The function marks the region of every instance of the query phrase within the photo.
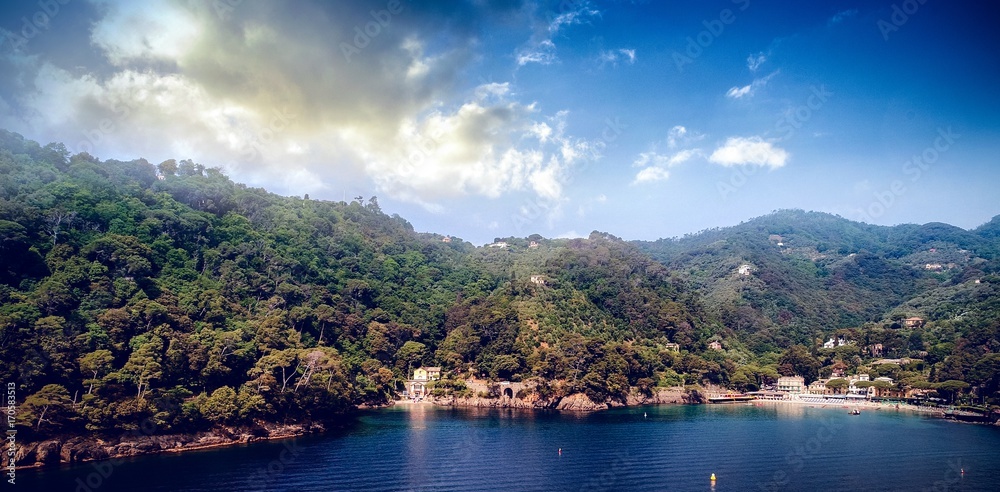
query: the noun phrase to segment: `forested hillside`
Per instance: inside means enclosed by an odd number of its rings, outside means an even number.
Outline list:
[[[355,405],[387,403],[413,367],[440,363],[456,375],[520,379],[538,376],[562,381],[551,392],[587,392],[596,400],[627,394],[630,385],[651,384],[674,358],[657,347],[675,337],[695,346],[708,326],[691,291],[659,265],[620,240],[602,236],[588,240],[515,242],[508,248],[477,248],[457,238],[417,233],[403,218],[382,214],[375,197],[345,203],[281,197],[234,183],[218,171],[189,162],[100,161],[86,154],[70,156],[60,144],[41,146],[6,131],[0,135],[0,228],[3,232],[0,296],[0,354],[4,379],[18,382],[26,419],[38,433],[126,428],[153,417],[162,429],[182,431],[253,419],[327,418]],[[532,283],[528,272],[545,277],[544,283]]]
[[[925,296],[941,288],[973,282],[998,271],[1000,252],[996,238],[997,219],[972,232],[941,223],[887,227],[864,224],[817,212],[781,211],[732,227],[701,232],[684,238],[635,243],[639,248],[697,286],[722,322],[742,333],[752,334],[757,343],[808,343],[832,329],[854,327],[871,322],[888,322],[912,315],[941,319],[947,314],[938,312],[940,305],[914,309],[903,304],[916,296]]]
[[[653,387],[713,383],[745,390],[772,383],[779,374],[801,373],[811,380],[838,363],[857,370],[872,361],[867,345],[883,343],[887,356],[913,356],[924,362],[893,374],[904,384],[928,386],[953,378],[971,383],[970,396],[997,396],[1000,371],[999,218],[971,232],[942,224],[882,227],[859,224],[825,214],[788,211],[679,239],[630,243],[600,231],[585,239],[498,238],[494,245],[477,247],[456,237],[417,233],[405,219],[381,212],[376,198],[357,197],[348,203],[279,196],[233,182],[219,171],[188,161],[102,161],[86,154],[70,155],[61,144],[41,145],[0,130],[0,368],[4,380],[17,382],[26,439],[52,434],[130,429],[151,418],[162,431],[186,432],[223,424],[330,419],[360,404],[384,404],[393,398],[414,367],[440,364],[448,376],[435,390],[468,393],[462,380],[469,375],[492,380],[532,380],[546,399],[583,392],[594,401],[624,400],[631,391],[649,392]],[[819,348],[822,340],[837,333],[859,343],[831,350]],[[929,322],[916,330],[899,326],[899,319],[923,315]]]

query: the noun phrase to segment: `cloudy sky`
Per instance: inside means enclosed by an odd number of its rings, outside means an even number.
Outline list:
[[[479,244],[510,235],[576,236],[600,229],[631,240],[669,237],[737,223],[782,207],[816,210],[877,224],[942,221],[971,229],[1000,213],[1000,59],[999,8],[988,2],[926,0],[801,2],[520,0],[268,2],[249,0],[178,1],[34,0],[0,5],[0,126],[42,142],[62,141],[73,152],[88,152],[103,159],[188,159],[223,170],[235,180],[282,194],[336,200],[375,195],[386,212],[400,214],[422,231],[456,235]]]

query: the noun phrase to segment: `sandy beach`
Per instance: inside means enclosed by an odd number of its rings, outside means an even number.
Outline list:
[[[835,402],[826,403],[792,399],[794,400],[754,400],[754,404],[764,403],[771,404],[804,406],[818,408],[836,408],[851,409],[855,408],[879,411],[904,411],[932,415],[942,415],[948,409],[942,408],[926,407],[902,403],[875,402],[867,401]]]

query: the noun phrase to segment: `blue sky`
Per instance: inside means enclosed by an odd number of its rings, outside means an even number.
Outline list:
[[[102,158],[186,159],[223,168],[234,179],[281,194],[336,200],[377,196],[384,211],[408,218],[417,230],[454,235],[480,244],[511,235],[578,236],[597,229],[630,239],[669,237],[737,223],[784,207],[817,210],[878,224],[942,221],[971,229],[999,213],[1000,114],[999,8],[990,2],[898,1],[776,2],[745,0],[714,2],[476,0],[428,2],[398,0],[319,2],[46,0],[3,4],[0,14],[0,126],[42,142],[59,141]]]

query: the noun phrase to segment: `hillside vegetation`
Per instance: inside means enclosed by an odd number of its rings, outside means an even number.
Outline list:
[[[882,343],[888,356],[914,356],[924,361],[895,374],[902,384],[931,386],[950,379],[970,382],[967,398],[1000,397],[1000,304],[998,270],[1000,219],[971,232],[942,224],[876,227],[823,214],[783,211],[736,226],[677,239],[630,243],[600,231],[585,239],[496,238],[507,246],[477,247],[458,238],[419,233],[403,218],[382,212],[375,197],[335,202],[280,196],[233,182],[219,171],[188,161],[101,161],[87,154],[70,155],[61,144],[41,145],[0,130],[0,377],[17,383],[26,440],[54,434],[133,429],[151,419],[163,431],[188,432],[223,424],[331,419],[360,404],[383,404],[395,397],[414,367],[440,364],[449,375],[435,391],[464,393],[463,377],[533,382],[547,400],[582,392],[595,401],[624,401],[630,392],[651,392],[655,387],[713,383],[745,390],[771,383],[781,374],[798,373],[814,379],[838,363],[858,370],[871,362],[866,345]],[[858,342],[832,351],[818,346],[834,333]],[[901,328],[899,319],[921,315],[930,321],[919,329]]]

